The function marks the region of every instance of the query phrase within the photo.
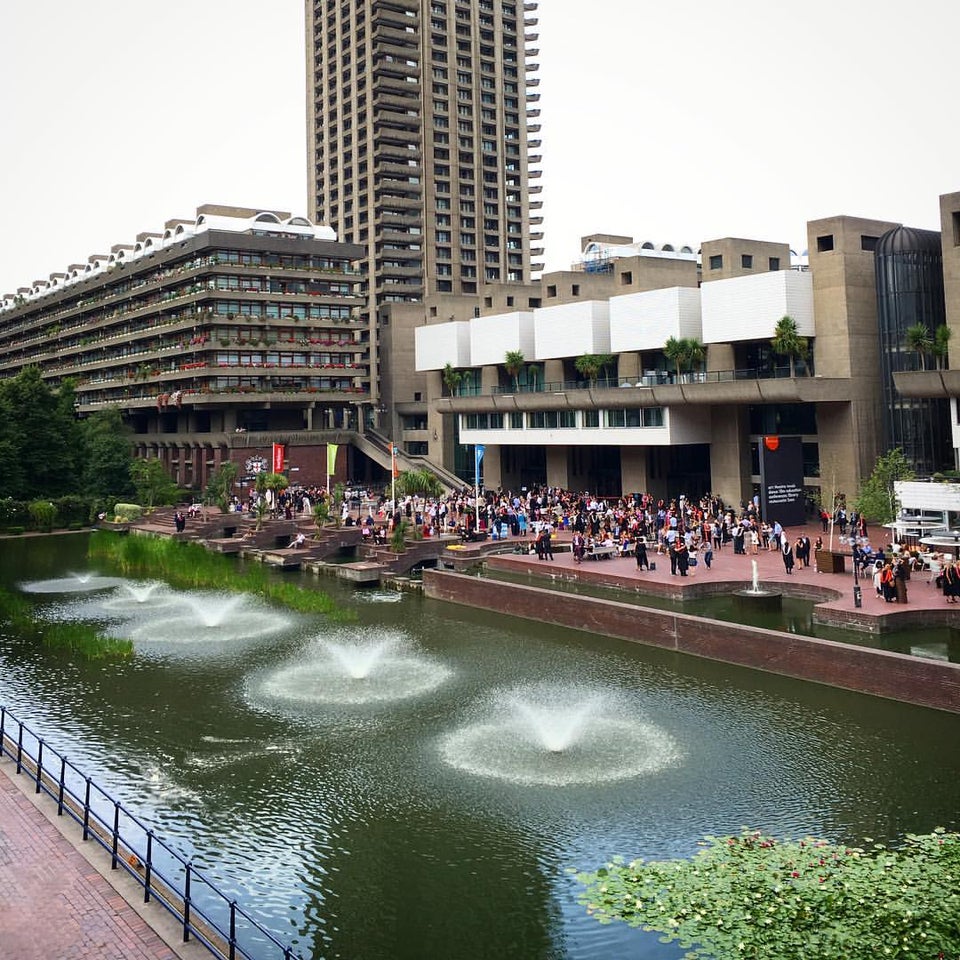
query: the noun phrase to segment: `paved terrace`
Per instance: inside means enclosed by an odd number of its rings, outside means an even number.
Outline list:
[[[717,592],[727,587],[749,587],[752,579],[752,560],[757,560],[760,585],[783,590],[787,593],[820,601],[818,609],[838,625],[850,624],[872,633],[930,624],[960,625],[960,605],[947,604],[928,571],[913,574],[907,585],[907,604],[888,603],[876,595],[871,576],[860,580],[863,607],[855,608],[852,562],[848,552],[845,573],[824,573],[816,571],[813,556],[807,569],[795,564],[792,575],[787,575],[780,552],[761,550],[757,555],[734,555],[732,542],[714,554],[711,568],[707,569],[701,560],[696,567],[691,567],[686,578],[670,574],[669,557],[648,549],[648,558],[657,565],[655,571],[638,570],[633,557],[590,560],[575,564],[569,545],[573,534],[562,530],[552,541],[561,548],[554,551],[554,561],[539,561],[536,556],[512,553],[488,559],[492,567],[627,589],[680,599]],[[822,533],[819,525],[790,528],[787,532],[792,542],[805,533],[813,544]],[[889,542],[884,538],[871,538],[871,546],[888,548]],[[849,551],[835,535],[833,549]],[[523,538],[507,538],[514,543]]]
[[[119,872],[110,875],[108,854],[92,843],[82,844],[80,828],[70,820],[56,821],[56,804],[43,794],[38,798],[31,792],[32,782],[25,776],[16,776],[14,762],[3,757],[0,761],[0,959],[5,960],[185,960],[189,958],[207,958],[211,955],[196,944],[176,944],[180,930],[159,906],[143,908],[140,888]]]

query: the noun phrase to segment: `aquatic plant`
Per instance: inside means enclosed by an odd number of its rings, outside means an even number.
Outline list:
[[[106,531],[97,531],[91,536],[88,554],[90,558],[109,565],[119,573],[128,576],[163,579],[173,586],[183,588],[203,588],[250,593],[292,610],[310,614],[322,614],[336,621],[353,621],[356,617],[355,612],[339,607],[328,594],[277,579],[270,569],[260,565],[238,563],[235,559],[211,552],[198,544],[144,536],[122,536]]]
[[[49,648],[68,652],[90,660],[131,657],[133,650],[131,641],[106,635],[93,625],[80,622],[45,622],[36,618],[33,605],[22,597],[5,590],[0,590],[0,624],[8,626],[15,635],[21,639],[40,643]]]

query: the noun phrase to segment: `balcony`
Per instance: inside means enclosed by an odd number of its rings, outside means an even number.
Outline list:
[[[893,373],[894,384],[898,392],[902,397],[922,399],[949,398],[960,396],[960,370],[930,370],[926,371],[902,371]]]

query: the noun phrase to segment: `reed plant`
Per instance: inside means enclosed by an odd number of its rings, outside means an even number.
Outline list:
[[[241,565],[233,558],[208,551],[199,544],[145,536],[124,536],[105,531],[97,531],[90,538],[89,557],[125,576],[162,579],[172,586],[184,589],[200,588],[249,593],[286,608],[308,614],[323,614],[336,622],[356,620],[355,612],[338,606],[330,596],[322,592],[277,579],[268,568],[258,564]]]
[[[133,648],[131,641],[105,635],[95,625],[79,622],[45,622],[36,618],[33,605],[22,597],[5,590],[0,590],[0,623],[6,626],[20,639],[39,643],[51,649],[64,651],[89,660],[112,659],[123,659],[132,656]]]

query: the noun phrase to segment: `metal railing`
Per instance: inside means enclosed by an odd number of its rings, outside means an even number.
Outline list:
[[[153,830],[13,715],[4,707],[0,707],[0,757],[6,756],[15,762],[17,775],[26,774],[35,784],[35,793],[43,793],[56,801],[58,816],[66,815],[82,827],[82,840],[92,840],[110,854],[112,870],[122,869],[144,889],[144,903],[156,902],[169,912],[182,928],[183,941],[196,940],[220,960],[302,960],[301,956],[285,945],[180,854],[158,837]]]
[[[626,378],[622,377],[600,378],[594,381],[584,380],[556,381],[537,381],[511,386],[497,386],[486,392],[477,385],[460,386],[454,395],[462,397],[482,395],[486,393],[505,395],[527,393],[571,392],[590,389],[614,389],[626,387],[652,387],[679,384],[695,384],[776,379],[787,379],[791,377],[790,366],[684,372],[678,377],[675,371],[662,370],[646,372],[635,377]],[[805,380],[808,376],[799,366],[793,375],[797,380]]]

